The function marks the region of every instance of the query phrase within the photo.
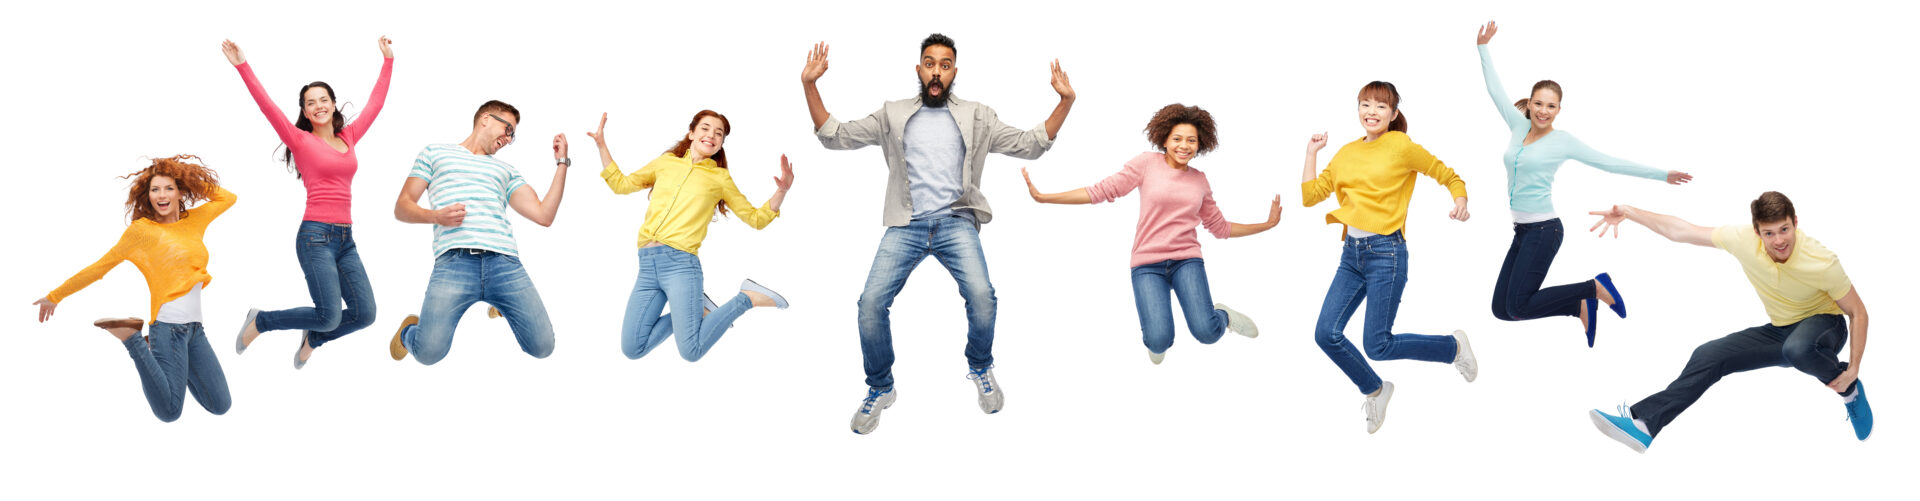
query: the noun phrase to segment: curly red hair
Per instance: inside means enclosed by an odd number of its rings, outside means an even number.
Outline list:
[[[150,166],[119,178],[133,180],[126,205],[130,222],[145,218],[152,220],[157,217],[148,195],[154,176],[165,176],[173,179],[182,193],[180,218],[188,217],[185,207],[188,202],[199,202],[207,200],[219,185],[216,172],[203,164],[201,158],[195,155],[183,154],[170,157],[153,159]]]

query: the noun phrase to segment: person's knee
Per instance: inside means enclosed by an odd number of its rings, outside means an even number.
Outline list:
[[[342,309],[335,307],[317,307],[319,324],[314,328],[309,330],[316,332],[331,332],[341,327],[343,316]]]
[[[525,351],[530,355],[537,359],[544,359],[551,355],[555,348],[555,341],[553,335],[547,335],[542,339],[537,341]]]
[[[688,362],[696,362],[703,358],[706,353],[706,350],[689,347],[683,347],[678,350],[681,357]]]
[[[422,343],[425,345],[415,347],[412,351],[413,358],[420,363],[424,365],[433,365],[445,358],[450,350],[450,346],[446,344],[436,343]]]
[[[1819,359],[1822,355],[1814,344],[1809,342],[1797,343],[1789,342],[1782,345],[1782,354],[1785,359],[1793,365],[1797,367],[1805,366],[1809,363]]]
[[[205,409],[214,415],[224,415],[231,409],[232,403],[231,398],[222,398],[210,403]]]
[[[969,281],[963,290],[962,294],[970,310],[976,314],[992,316],[997,305],[997,298],[994,287],[989,282],[982,281]]]
[[[1338,350],[1346,341],[1343,335],[1339,332],[1329,327],[1316,327],[1314,337],[1316,344],[1324,350],[1331,351]]]
[[[1366,336],[1364,343],[1364,351],[1367,357],[1373,360],[1381,360],[1385,359],[1392,344],[1391,334],[1381,333]]]
[[[157,406],[152,409],[156,417],[163,422],[168,423],[174,422],[181,417],[182,411],[182,405],[178,404]]]

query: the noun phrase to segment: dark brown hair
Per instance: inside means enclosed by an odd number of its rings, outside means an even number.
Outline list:
[[[1362,101],[1370,100],[1387,103],[1390,109],[1396,113],[1396,117],[1389,123],[1389,131],[1408,132],[1408,124],[1405,114],[1399,108],[1401,97],[1394,85],[1388,82],[1380,81],[1373,81],[1364,86],[1358,94],[1357,100]]]
[[[1165,145],[1174,128],[1181,124],[1191,125],[1197,130],[1199,147],[1195,156],[1206,154],[1217,147],[1217,129],[1210,113],[1196,106],[1186,106],[1176,103],[1165,106],[1155,113],[1144,129],[1155,148],[1163,153],[1167,151]]]
[[[1542,80],[1535,83],[1527,98],[1520,99],[1514,104],[1522,113],[1526,118],[1531,119],[1529,103],[1533,94],[1537,94],[1541,90],[1545,89],[1553,91],[1557,97],[1563,98],[1564,95],[1561,87],[1558,83],[1551,80]]]
[[[218,186],[217,174],[202,163],[200,158],[194,155],[182,154],[171,157],[153,159],[148,167],[121,177],[123,179],[133,179],[126,206],[130,222],[141,219],[158,220],[148,194],[154,177],[162,176],[171,177],[182,194],[180,201],[180,219],[188,217],[186,203],[205,201]]]
[[[1785,195],[1775,191],[1770,191],[1762,194],[1750,204],[1753,224],[1757,232],[1760,224],[1792,219],[1797,222],[1797,217],[1792,203]]]
[[[688,128],[689,134],[695,129],[703,118],[711,116],[718,119],[721,123],[723,137],[730,135],[733,130],[728,119],[720,113],[710,110],[700,110],[690,122]],[[675,156],[685,158],[692,144],[692,139],[684,135],[667,153]],[[728,164],[723,146],[710,157],[720,168],[726,169]],[[725,215],[727,211],[724,200],[716,204],[716,214]]]
[[[478,125],[485,114],[491,112],[503,112],[513,115],[516,124],[522,120],[520,113],[515,107],[511,105],[498,100],[490,100],[479,107],[473,117],[473,123]]]

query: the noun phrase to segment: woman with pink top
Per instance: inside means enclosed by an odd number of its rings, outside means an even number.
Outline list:
[[[306,210],[295,239],[296,252],[305,276],[314,306],[275,311],[250,309],[236,340],[236,352],[243,353],[259,334],[276,330],[301,329],[303,338],[294,360],[294,368],[302,368],[316,347],[371,325],[375,319],[375,305],[372,290],[352,237],[350,212],[352,179],[357,169],[356,148],[383,107],[393,64],[390,40],[382,36],[377,42],[385,61],[365,110],[349,125],[337,107],[334,92],[328,84],[316,81],[301,87],[299,94],[300,115],[292,122],[271,102],[239,47],[230,41],[223,41],[222,49],[229,62],[234,65],[250,93],[287,149],[282,158],[303,182],[307,192]]]
[[[1120,171],[1094,185],[1063,193],[1045,194],[1036,189],[1023,168],[1031,196],[1038,202],[1060,204],[1098,204],[1140,190],[1140,210],[1130,262],[1133,290],[1146,346],[1153,364],[1161,363],[1174,338],[1170,296],[1177,293],[1190,333],[1203,344],[1215,343],[1227,329],[1253,339],[1259,332],[1250,318],[1211,299],[1196,229],[1203,226],[1216,238],[1242,237],[1263,232],[1277,225],[1281,214],[1280,197],[1275,195],[1267,221],[1255,225],[1228,222],[1214,202],[1206,175],[1189,164],[1193,158],[1217,148],[1216,128],[1210,113],[1198,107],[1172,104],[1159,109],[1144,129],[1157,152],[1145,152],[1128,161]]]

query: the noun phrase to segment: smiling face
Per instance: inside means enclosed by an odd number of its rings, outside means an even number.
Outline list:
[[[177,219],[182,198],[181,193],[174,178],[163,175],[155,175],[150,180],[148,190],[148,200],[159,222],[167,222]]]
[[[335,113],[335,103],[328,89],[320,86],[312,86],[303,91],[302,99],[302,117],[308,120],[314,127],[333,126],[332,120]]]
[[[1361,124],[1369,137],[1376,137],[1388,131],[1391,123],[1399,114],[1388,102],[1371,99],[1362,99],[1359,103],[1358,114]]]
[[[1200,148],[1200,139],[1198,130],[1193,124],[1181,123],[1174,125],[1163,146],[1169,165],[1176,168],[1185,168],[1193,157],[1197,156]]]
[[[1774,261],[1785,263],[1793,254],[1797,228],[1797,217],[1783,220],[1756,224],[1756,230],[1761,239],[1763,246]]]
[[[723,149],[727,132],[725,124],[719,117],[709,115],[701,117],[687,136],[690,149],[701,158],[710,158]]]
[[[487,155],[492,155],[514,141],[517,125],[517,115],[510,113],[488,112],[482,118],[481,129],[478,133],[483,142],[487,147],[483,153]]]
[[[944,106],[951,92],[957,71],[955,50],[943,45],[931,45],[923,49],[920,62],[915,67],[921,86],[921,98],[927,105],[937,107]]]
[[[1561,110],[1560,104],[1561,98],[1559,93],[1549,88],[1541,88],[1534,91],[1527,104],[1528,114],[1533,127],[1537,129],[1547,129],[1551,127],[1555,118]]]

